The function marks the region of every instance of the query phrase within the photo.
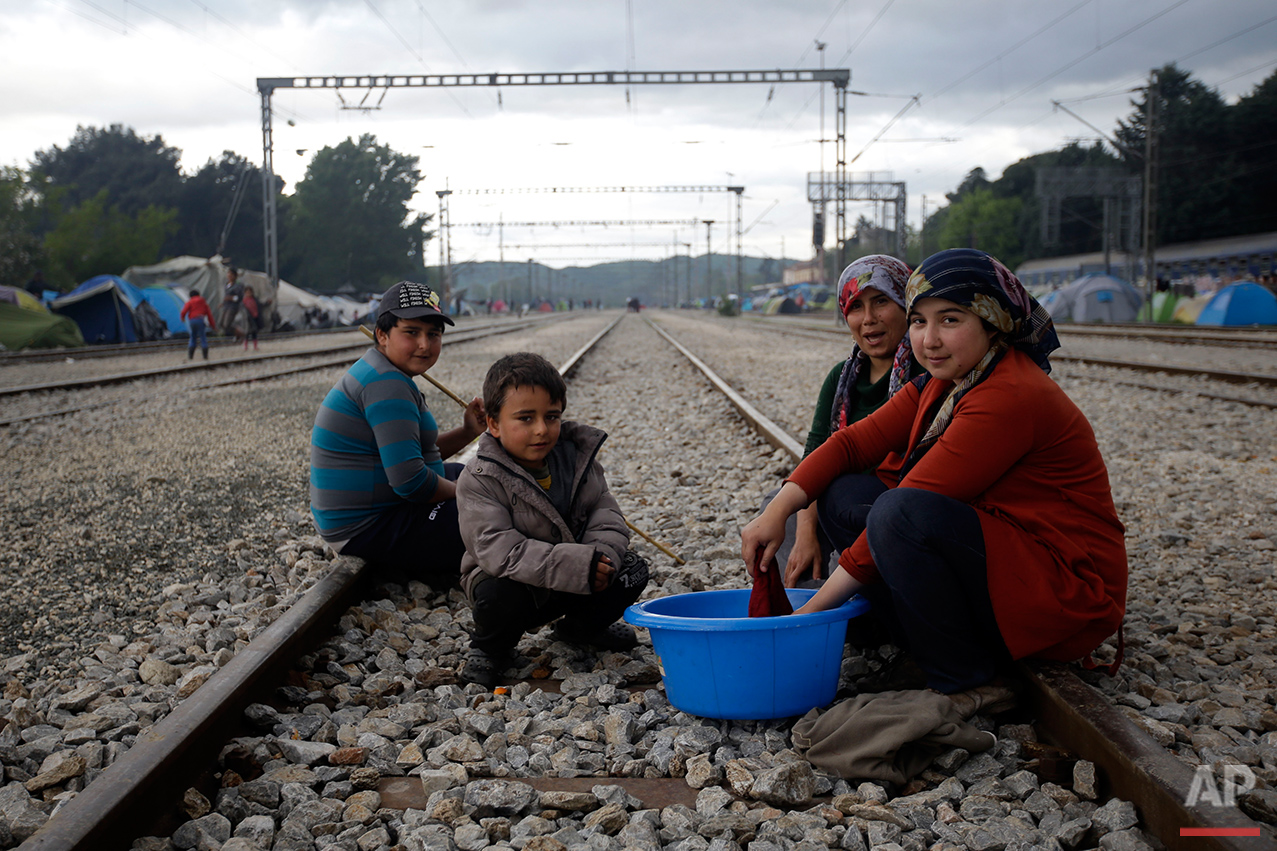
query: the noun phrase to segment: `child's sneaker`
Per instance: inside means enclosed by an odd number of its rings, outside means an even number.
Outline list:
[[[632,650],[639,643],[634,629],[622,621],[615,622],[606,628],[587,635],[578,625],[565,618],[556,623],[553,631],[556,637],[569,643],[578,644],[589,644],[603,650],[620,651]]]
[[[478,684],[486,688],[491,688],[499,682],[499,674],[503,670],[505,663],[504,659],[495,657],[476,647],[471,647],[467,654],[465,662],[458,677],[464,682]]]

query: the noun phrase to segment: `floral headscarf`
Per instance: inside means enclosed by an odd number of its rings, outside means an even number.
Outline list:
[[[922,298],[941,298],[965,307],[1002,333],[982,359],[968,374],[957,381],[941,405],[923,437],[906,462],[902,475],[936,442],[951,420],[955,406],[962,396],[988,376],[1007,348],[1016,348],[1028,355],[1046,372],[1050,372],[1049,354],[1061,346],[1049,313],[1030,296],[1016,276],[1003,264],[985,252],[973,249],[949,249],[928,257],[909,278],[906,288],[906,303],[909,310]]]
[[[899,259],[886,255],[868,255],[855,261],[843,270],[838,283],[838,300],[840,311],[845,319],[852,303],[866,289],[876,289],[905,309],[905,287],[910,274],[910,268]],[[856,385],[860,371],[868,359],[855,344],[841,372],[832,405],[831,430],[837,430],[846,426],[851,404],[851,389]],[[897,346],[889,379],[888,397],[894,394],[909,381],[912,364],[912,351],[908,332]]]

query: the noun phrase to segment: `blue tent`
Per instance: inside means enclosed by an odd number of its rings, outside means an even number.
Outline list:
[[[181,297],[167,286],[150,286],[141,290],[141,297],[155,309],[165,323],[170,333],[175,336],[186,335],[190,332],[180,317],[181,310],[184,303]]]
[[[75,321],[87,343],[128,343],[159,338],[165,335],[165,324],[156,311],[144,298],[141,290],[118,276],[100,275],[86,281],[70,292],[55,299],[49,305],[50,309]]]
[[[133,319],[135,302],[141,301],[140,291],[127,282],[114,276],[102,275],[88,280],[70,292],[55,299],[49,305],[54,312],[67,316],[75,321],[87,343],[113,343],[136,342],[138,338]],[[135,297],[130,299],[130,289]]]
[[[1195,324],[1204,325],[1242,326],[1249,325],[1277,325],[1277,296],[1258,284],[1249,282],[1241,282],[1224,287],[1212,298],[1198,316]]]

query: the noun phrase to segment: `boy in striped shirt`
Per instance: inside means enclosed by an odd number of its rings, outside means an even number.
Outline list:
[[[439,310],[439,298],[428,286],[406,281],[393,285],[382,298],[376,323],[376,342],[331,389],[320,408],[312,431],[310,485],[312,513],[321,536],[337,552],[399,567],[420,566],[412,571],[434,580],[455,582],[464,548],[458,528],[454,483],[463,465],[442,463],[482,433],[485,421],[482,401],[475,397],[465,411],[462,426],[442,434],[413,378],[431,368],[439,358],[445,325],[455,324]]]

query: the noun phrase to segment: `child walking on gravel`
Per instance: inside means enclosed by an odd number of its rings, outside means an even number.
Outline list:
[[[521,635],[557,619],[555,635],[564,640],[611,650],[629,650],[638,643],[633,629],[617,619],[645,588],[648,580],[647,564],[628,548],[629,531],[596,457],[607,434],[591,426],[562,420],[567,386],[555,368],[538,354],[518,353],[500,358],[488,371],[483,388],[487,431],[480,439],[476,459],[468,465],[457,481],[460,532],[467,548],[462,561],[462,585],[473,608],[475,625],[461,679],[490,687],[496,683]]]

